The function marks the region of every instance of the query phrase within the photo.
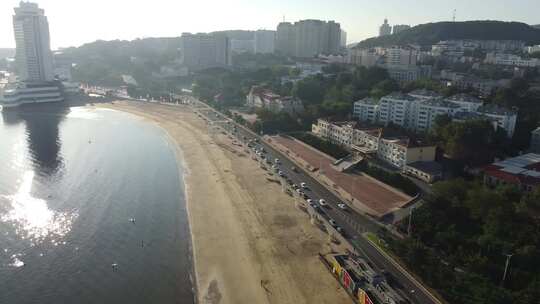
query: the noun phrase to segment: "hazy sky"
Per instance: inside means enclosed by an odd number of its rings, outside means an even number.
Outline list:
[[[457,20],[494,20],[519,21],[531,24],[540,24],[540,0],[403,0],[215,0],[34,0],[44,9],[49,20],[52,48],[78,45],[100,39],[131,39],[142,37],[178,36],[183,32],[203,32],[230,29],[274,29],[284,16],[287,21],[294,21],[300,19],[313,19],[334,20],[341,23],[342,28],[348,32],[348,43],[359,41],[377,34],[379,26],[386,16],[391,24],[407,24],[414,25],[422,23],[451,20],[453,8],[457,9]],[[13,7],[18,5],[19,0],[0,0],[0,47],[14,47],[12,24]]]

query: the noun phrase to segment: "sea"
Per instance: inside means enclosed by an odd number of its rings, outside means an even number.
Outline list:
[[[96,107],[71,107],[50,104],[30,106],[15,110],[2,111],[0,117],[0,304],[117,303],[194,303],[194,295],[189,226],[187,218],[181,165],[177,164],[175,149],[162,129],[143,119],[127,113]]]

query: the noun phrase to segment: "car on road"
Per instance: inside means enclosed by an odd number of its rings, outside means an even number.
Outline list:
[[[345,210],[347,209],[347,206],[343,203],[338,203],[337,205],[340,209]]]
[[[329,223],[332,227],[337,227],[337,223],[332,219],[331,220],[330,218]]]

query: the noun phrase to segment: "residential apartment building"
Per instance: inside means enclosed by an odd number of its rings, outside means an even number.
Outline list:
[[[392,34],[396,34],[403,31],[411,28],[411,26],[409,25],[394,25],[393,27]]]
[[[440,76],[441,82],[446,86],[454,86],[462,90],[471,88],[475,90],[484,96],[488,96],[496,90],[500,88],[504,88],[508,87],[511,81],[510,79],[502,79],[498,80],[484,79],[478,77],[463,73],[459,73],[446,70],[442,70]]]
[[[417,63],[418,51],[412,48],[395,47],[391,47],[386,49],[386,66],[408,66],[413,65],[414,67]]]
[[[534,68],[540,66],[540,59],[536,58],[525,59],[520,56],[511,54],[499,53],[488,53],[486,56],[485,63],[498,65],[502,65],[522,67],[529,67]]]
[[[312,132],[316,135],[333,143],[338,144],[351,151],[365,155],[374,155],[379,159],[397,168],[403,170],[407,164],[422,161],[435,161],[435,145],[424,145],[413,141],[407,137],[403,137],[385,136],[383,128],[360,128],[357,122],[335,122],[324,119],[318,119],[317,124],[312,126]]]
[[[388,24],[388,20],[386,19],[384,19],[384,23],[380,26],[379,31],[379,36],[384,36],[391,35],[392,31],[392,27]]]
[[[250,91],[246,98],[246,106],[254,108],[263,108],[275,113],[283,112],[287,113],[291,115],[295,115],[303,112],[304,108],[302,102],[298,99],[294,98],[290,96],[281,96],[265,88],[258,86],[253,86]]]
[[[373,98],[367,97],[354,103],[353,113],[353,117],[360,121],[372,123],[376,123],[378,121],[378,117],[379,109],[378,111],[379,104],[378,100]]]
[[[433,92],[422,90],[418,90],[407,94],[399,93],[395,93],[382,97],[378,102],[371,99],[363,99],[354,103],[353,116],[361,122],[377,123],[385,125],[392,124],[397,125],[416,132],[423,133],[427,132],[434,127],[436,117],[442,115],[447,115],[459,121],[465,121],[471,119],[485,119],[493,123],[495,129],[502,128],[510,139],[513,136],[517,119],[517,112],[492,105],[484,105],[480,100],[470,96],[460,94],[445,98]]]
[[[218,33],[214,34],[209,34],[199,33],[197,34],[183,33],[180,40],[181,58],[180,60],[183,65],[191,70],[200,70],[215,67],[225,67],[231,65],[231,50],[230,41],[226,34],[222,34]]]
[[[333,21],[309,20],[301,20],[294,23],[283,22],[278,25],[276,35],[277,49],[280,53],[291,56],[306,58],[313,57],[319,54],[338,54],[340,50],[341,36],[340,24]]]
[[[515,126],[517,121],[517,110],[511,110],[493,105],[484,105],[479,107],[476,112],[484,116],[491,118],[497,122],[497,127],[505,130],[510,139],[513,135],[515,130]]]
[[[257,30],[254,34],[254,52],[262,54],[274,53],[275,49],[276,35],[276,31],[266,30]]]
[[[371,67],[376,66],[382,57],[377,53],[375,49],[361,49],[353,48],[347,50],[347,63],[367,67]]]
[[[231,39],[230,42],[230,49],[232,53],[240,54],[243,53],[255,53],[255,45],[254,40],[247,40]]]
[[[401,66],[387,66],[387,71],[390,77],[400,83],[407,83],[415,81],[419,79],[430,79],[432,76],[432,67],[427,65],[418,66],[416,65],[405,65]]]
[[[436,146],[432,145],[423,145],[413,142],[408,138],[402,137],[404,138],[381,138],[379,142],[379,147],[377,151],[377,156],[378,158],[395,167],[403,170],[407,164],[422,161],[434,161],[435,158]]]
[[[341,30],[340,37],[340,46],[341,48],[345,48],[347,45],[347,35],[346,30],[345,32],[342,28]]]
[[[532,131],[531,134],[530,146],[530,150],[535,153],[539,153],[540,155],[540,127],[538,127],[538,128]]]

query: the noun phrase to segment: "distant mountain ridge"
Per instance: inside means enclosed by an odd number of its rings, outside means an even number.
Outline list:
[[[524,23],[514,22],[490,21],[467,21],[463,22],[443,22],[422,24],[392,35],[386,36],[369,38],[358,43],[357,48],[363,48],[381,46],[416,44],[423,45],[431,45],[443,40],[462,39],[485,40],[521,40],[528,44],[540,44],[540,29],[531,26]]]

